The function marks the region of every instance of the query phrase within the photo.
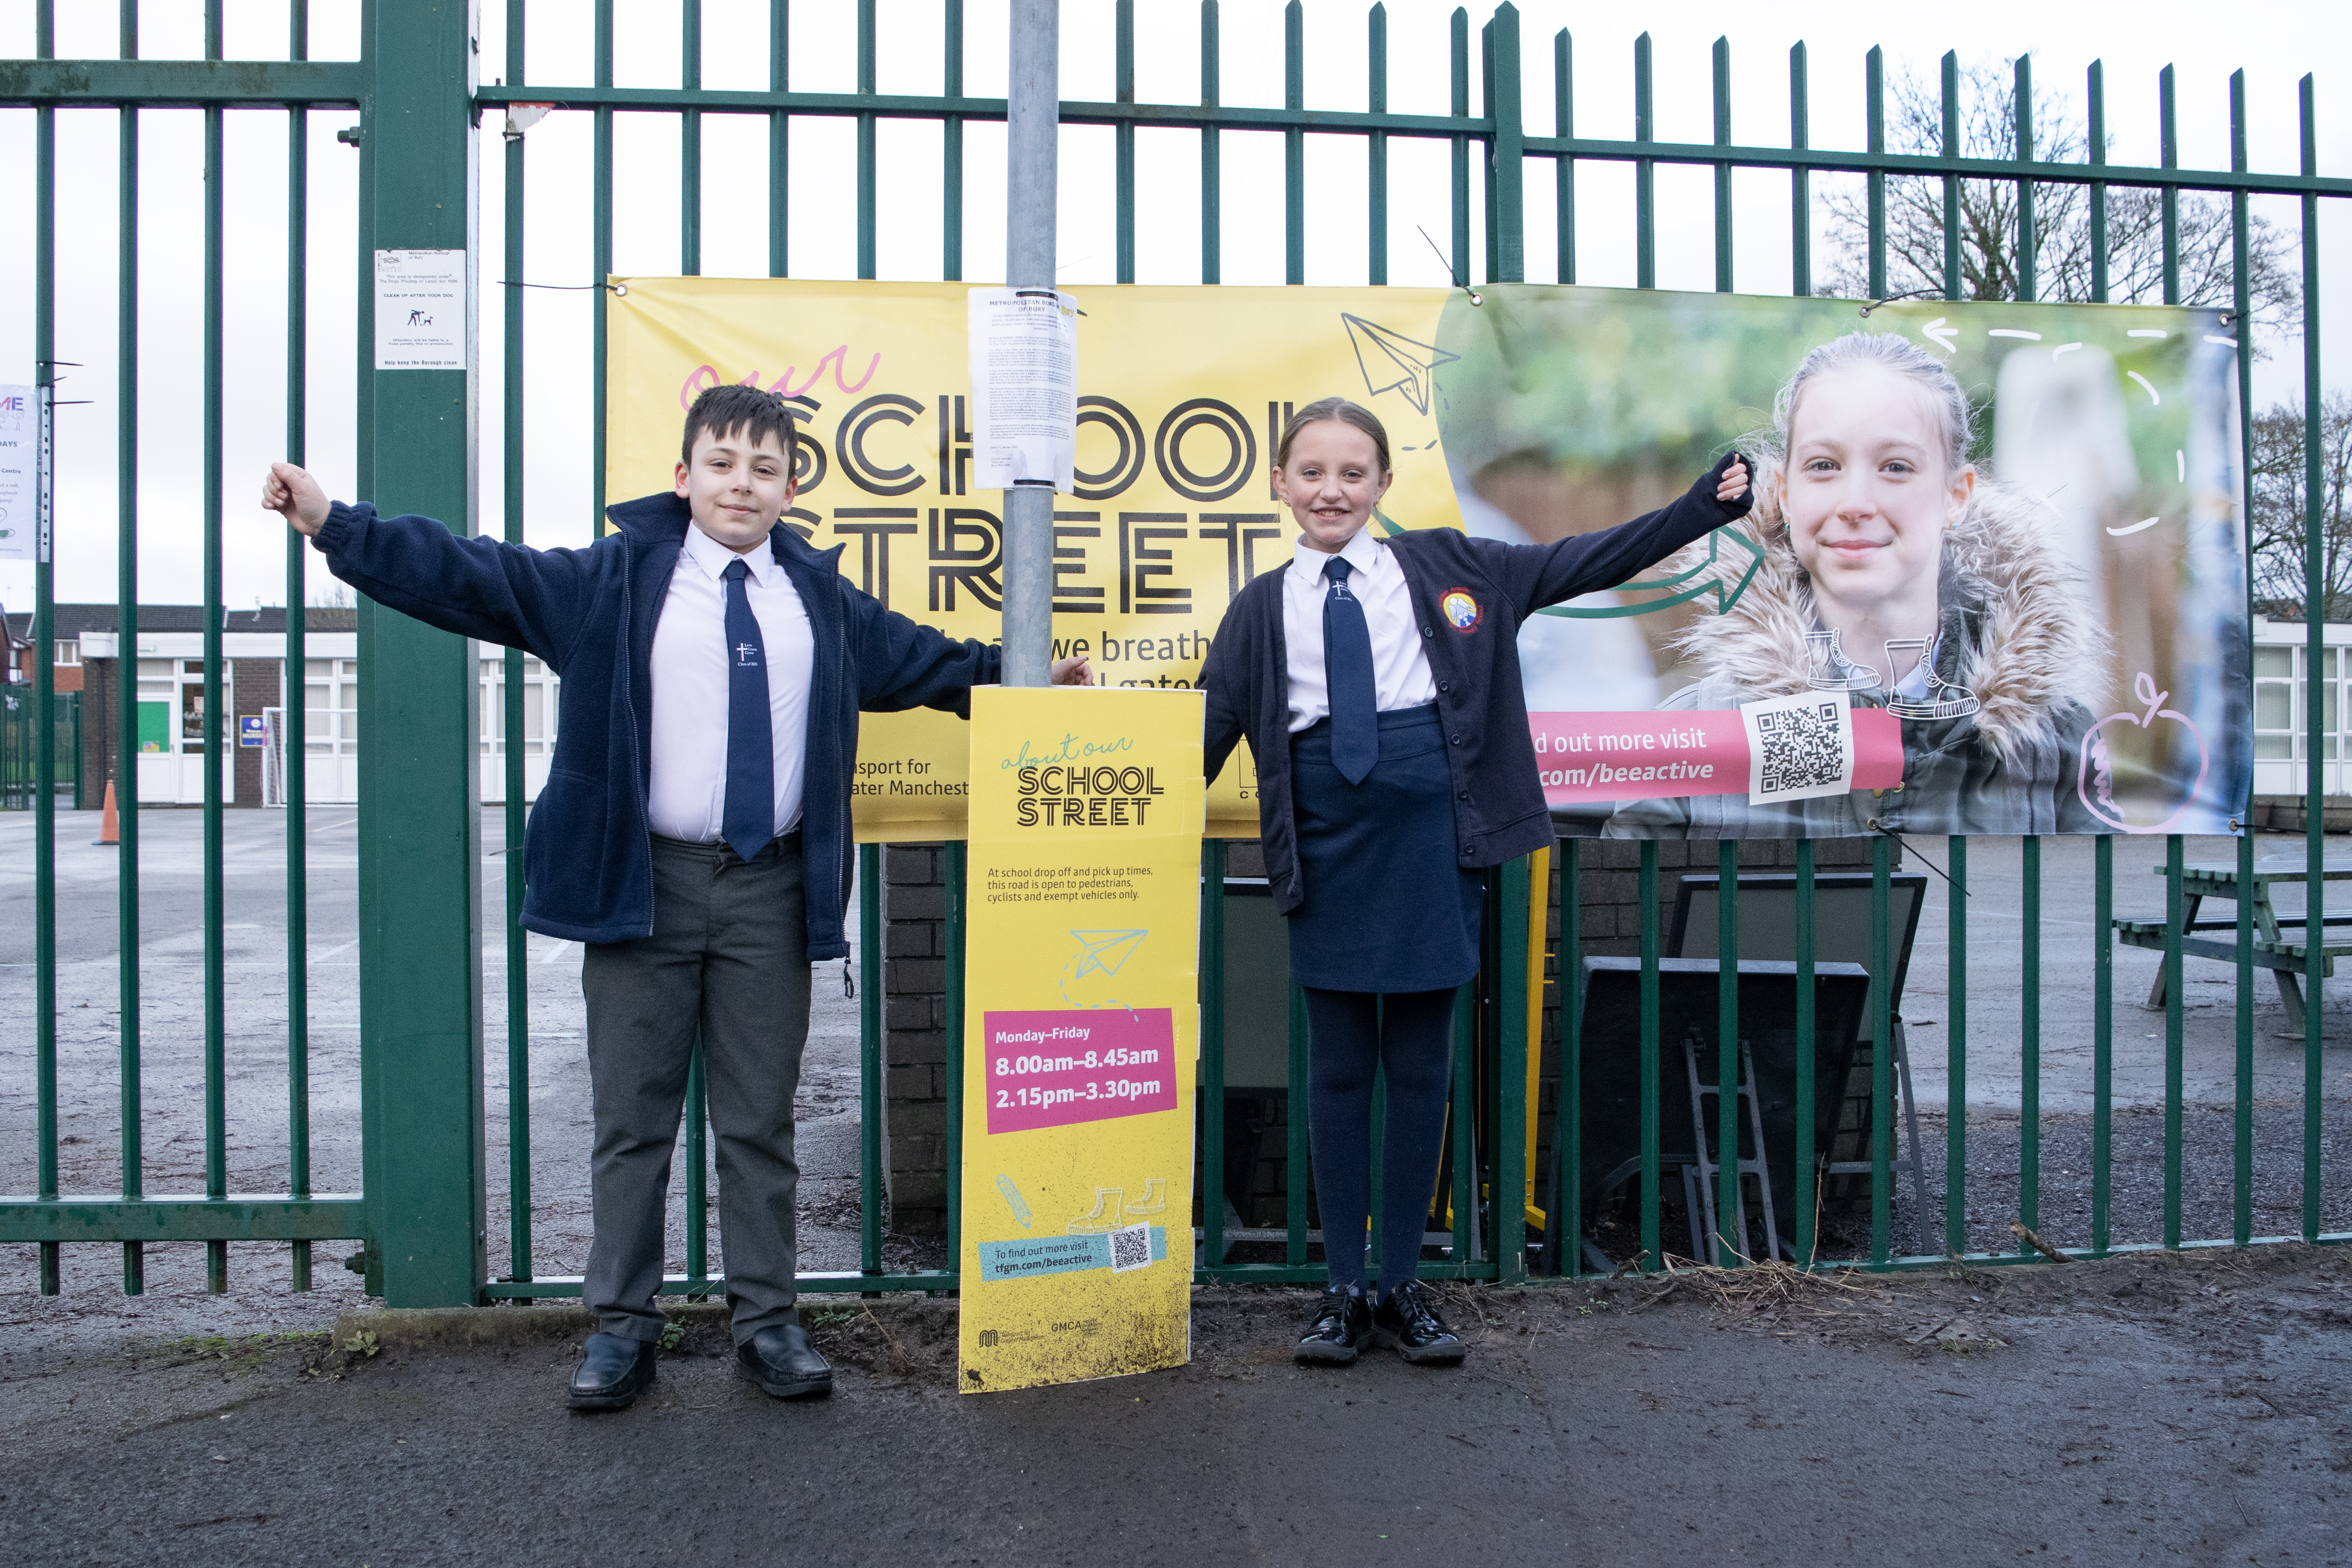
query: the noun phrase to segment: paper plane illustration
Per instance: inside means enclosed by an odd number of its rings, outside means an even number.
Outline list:
[[[1150,932],[1140,929],[1127,930],[1073,930],[1069,934],[1078,940],[1081,948],[1072,960],[1076,978],[1097,972],[1115,976]]]
[[[1433,397],[1433,371],[1438,366],[1458,360],[1461,356],[1412,339],[1352,314],[1341,314],[1370,397],[1392,391],[1400,392],[1419,414],[1428,414]]]

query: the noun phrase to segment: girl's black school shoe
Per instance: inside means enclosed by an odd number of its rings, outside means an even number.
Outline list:
[[[1335,1284],[1325,1291],[1308,1329],[1297,1346],[1294,1358],[1301,1364],[1348,1365],[1357,1361],[1361,1347],[1370,1342],[1373,1316],[1370,1301],[1363,1291]]]
[[[1409,1281],[1384,1294],[1371,1315],[1370,1343],[1392,1346],[1408,1364],[1430,1365],[1459,1365],[1466,1354],[1465,1347],[1445,1324],[1427,1287],[1418,1281]]]

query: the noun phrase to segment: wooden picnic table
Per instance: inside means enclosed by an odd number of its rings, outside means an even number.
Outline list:
[[[2182,954],[2233,962],[2238,958],[2237,921],[2198,921],[2197,915],[2206,898],[2250,902],[2253,927],[2252,963],[2273,972],[2288,1018],[2288,1034],[2299,1037],[2305,1030],[2305,1000],[2297,977],[2306,969],[2311,904],[2307,891],[2305,915],[2280,920],[2271,901],[2273,883],[2309,883],[2308,857],[2300,853],[2266,856],[2255,861],[2250,888],[2242,887],[2237,861],[2189,862],[2183,866],[2184,915],[2181,941]],[[2168,931],[2166,920],[2125,916],[2113,920],[2118,940],[2126,946],[2164,951]],[[2341,940],[2328,940],[2328,927],[2352,927],[2352,915],[2327,916],[2323,894],[2319,901],[2322,976],[2332,977],[2335,959],[2352,956],[2352,933]],[[2322,864],[2321,882],[2352,881],[2352,856],[2326,858]],[[2167,998],[2165,972],[2159,969],[2147,999],[2150,1009],[2162,1009]],[[2227,938],[2198,936],[2201,932],[2229,932]],[[2166,866],[2151,868],[2157,876],[2167,875]]]

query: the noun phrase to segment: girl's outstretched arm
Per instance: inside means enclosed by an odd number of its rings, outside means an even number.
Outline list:
[[[1673,504],[1614,528],[1543,546],[1505,547],[1500,577],[1520,619],[1542,607],[1622,583],[1716,528],[1748,513],[1752,503],[1751,470],[1739,453],[1729,453]]]

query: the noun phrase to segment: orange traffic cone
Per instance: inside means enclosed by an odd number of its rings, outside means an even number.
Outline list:
[[[110,779],[107,784],[103,803],[100,839],[92,841],[97,846],[119,845],[119,821],[115,786]]]

